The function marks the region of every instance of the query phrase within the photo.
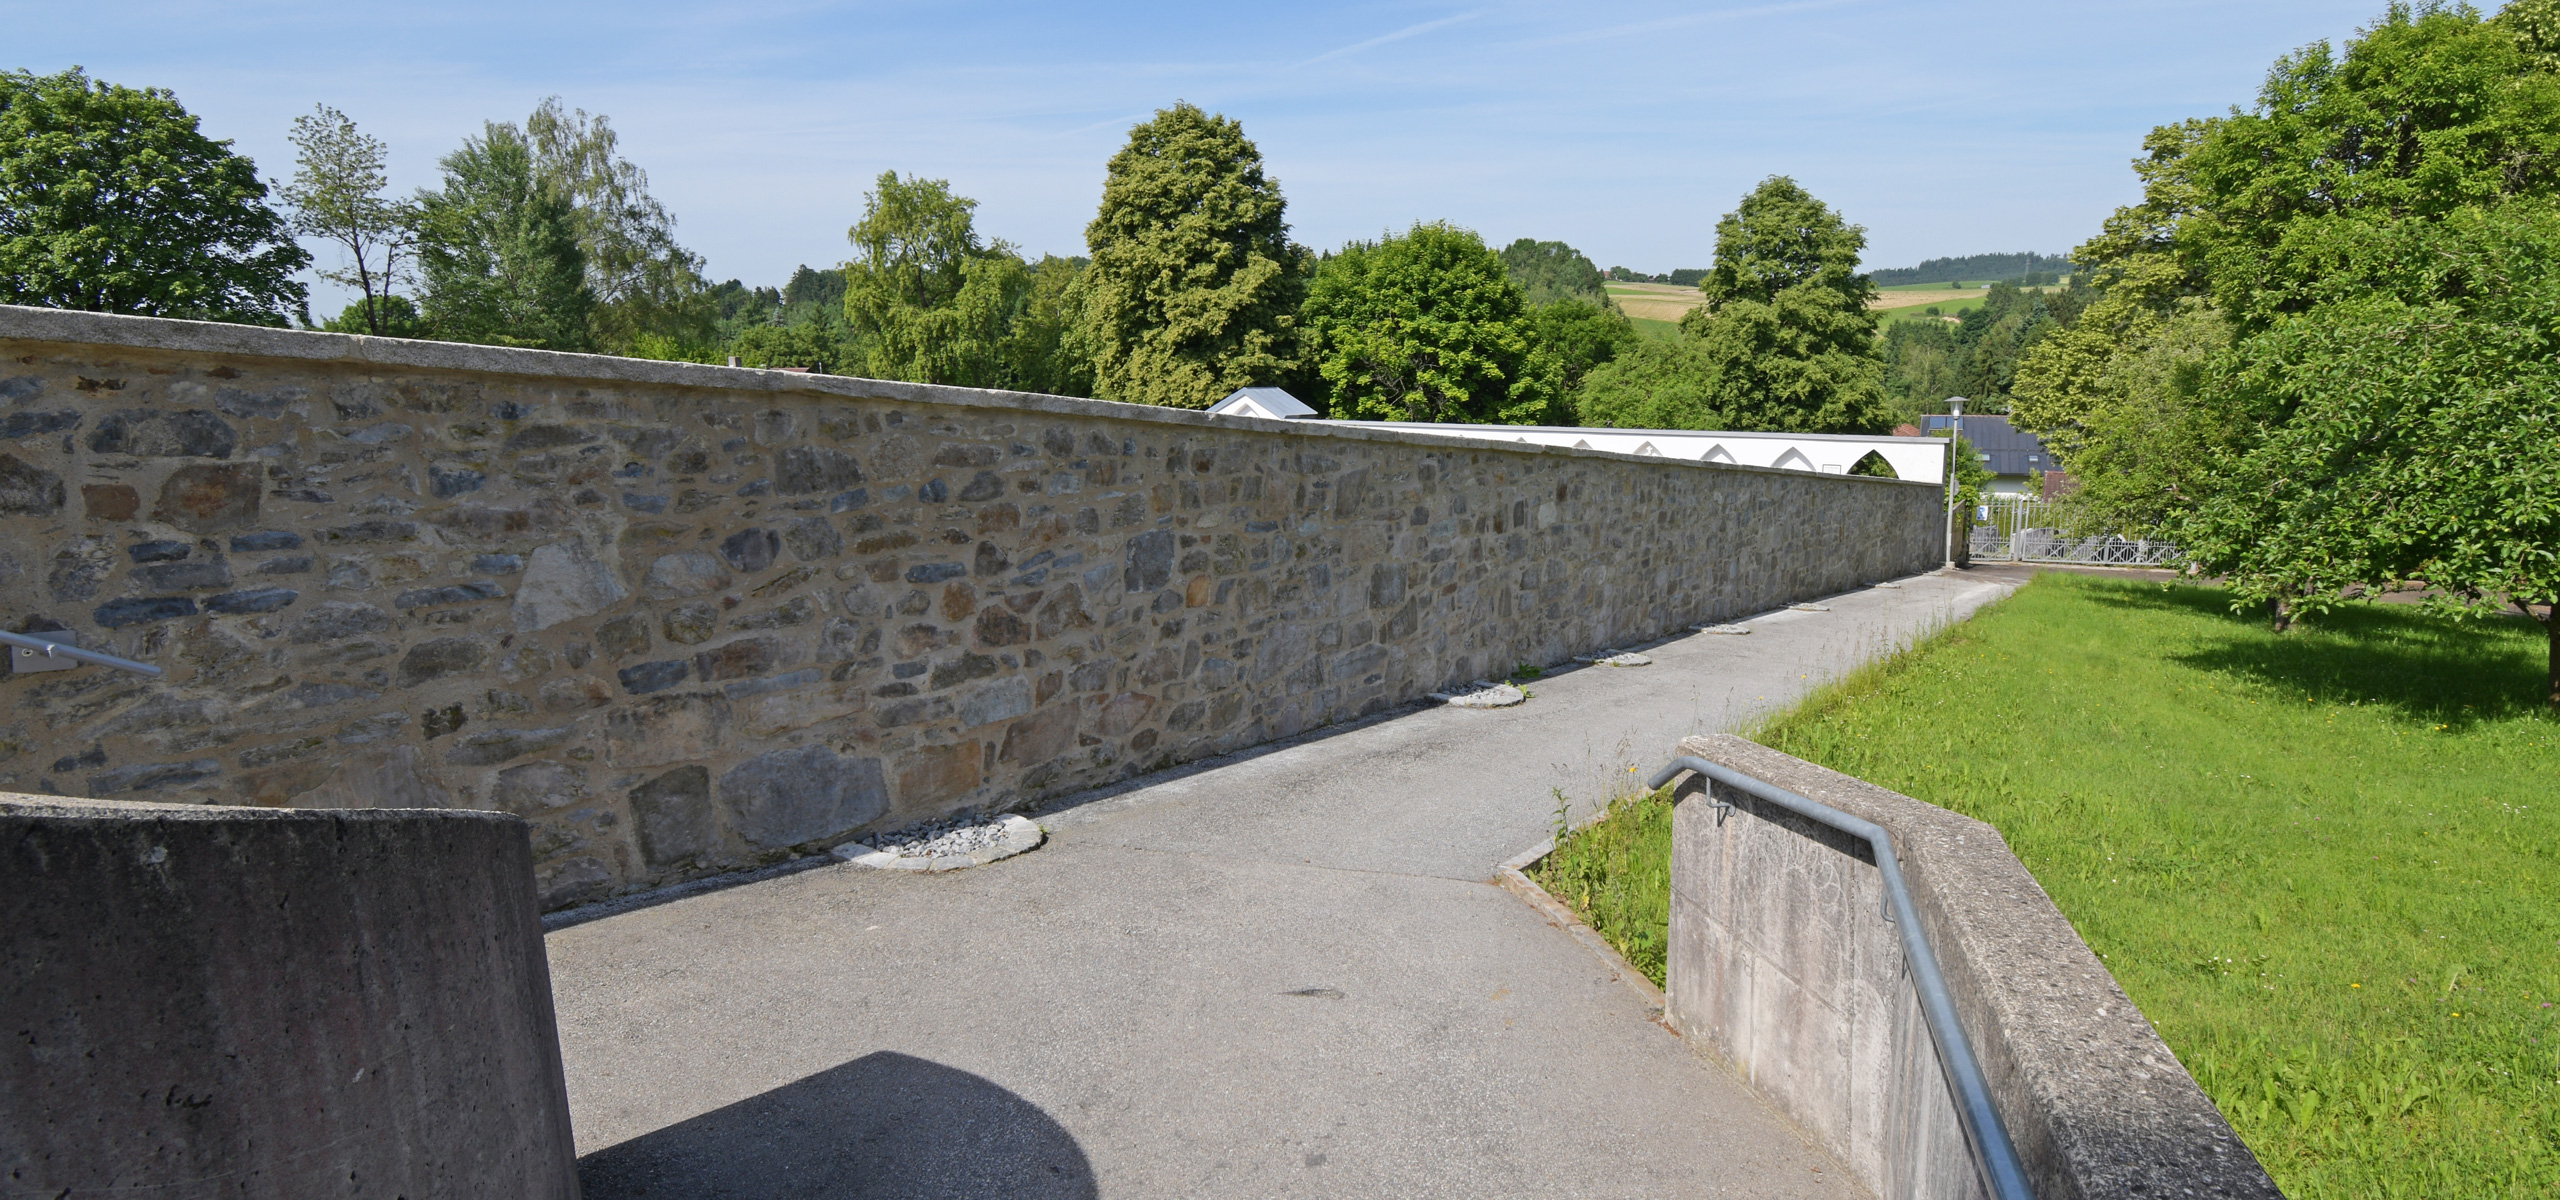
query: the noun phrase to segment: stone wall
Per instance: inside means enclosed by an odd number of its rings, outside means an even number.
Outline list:
[[[1221,417],[1092,401],[772,372],[0,307],[0,619],[166,667],[159,681],[93,668],[15,677],[0,735],[0,787],[53,794],[270,805],[494,808],[529,820],[549,907],[776,859],[962,808],[1003,809],[1414,701],[1433,689],[1938,566],[1939,494],[1928,485]]]
[[[1963,1199],[1985,1195],[1893,928],[1885,919],[1882,877],[1866,844],[1719,782],[1709,803],[1703,777],[1683,774],[1674,819],[1666,1017],[1692,1044],[1724,1062],[1881,1196]],[[2046,1200],[2167,1195],[2281,1200],[2279,1189],[1993,827],[1730,735],[1685,739],[1677,749],[1885,827],[1962,1024],[2036,1195]]]

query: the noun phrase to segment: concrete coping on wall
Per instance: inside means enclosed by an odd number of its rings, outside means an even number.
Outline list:
[[[1992,826],[1732,735],[1684,738],[1676,752],[1707,760],[1883,826],[1891,834],[1909,889],[2001,1114],[2041,1197],[2186,1196],[2280,1199],[2280,1192],[2222,1115]],[[1678,785],[1681,798],[1706,792],[1706,780],[1688,773]]]
[[[0,339],[119,345],[142,349],[282,358],[318,363],[364,364],[403,369],[446,370],[544,378],[791,394],[833,395],[1220,429],[1245,429],[1304,438],[1342,438],[1522,455],[1573,455],[1656,464],[1668,462],[1719,470],[1801,475],[1800,471],[1558,446],[1488,441],[1479,436],[1425,432],[1406,425],[1391,427],[1257,418],[1140,404],[1009,391],[486,345],[403,339],[0,304]],[[1939,489],[1937,484],[1876,477],[1831,476],[1877,484]]]

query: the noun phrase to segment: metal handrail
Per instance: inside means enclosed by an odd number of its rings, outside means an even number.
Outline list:
[[[0,645],[20,648],[49,657],[69,658],[73,661],[109,667],[152,677],[162,676],[165,672],[160,667],[26,635],[0,632]]]
[[[1648,789],[1660,789],[1685,769],[1866,841],[1872,849],[1885,887],[1888,920],[1898,925],[1905,958],[1978,1172],[1994,1200],[2035,1200],[2022,1162],[1989,1093],[1988,1083],[1968,1038],[1957,1019],[1953,1002],[1926,932],[1922,929],[1894,852],[1890,833],[1879,825],[1701,758],[1681,755],[1652,777]]]

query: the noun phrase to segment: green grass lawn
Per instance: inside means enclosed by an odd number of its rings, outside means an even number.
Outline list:
[[[2049,573],[2011,599],[1907,653],[1833,686],[1753,733],[1757,741],[1993,823],[2292,1197],[2560,1196],[2560,867],[2560,726],[2536,703],[2545,650],[2540,629],[2513,621],[2461,624],[2403,607],[2356,607],[2279,637],[2255,617],[2233,616],[2219,590]]]

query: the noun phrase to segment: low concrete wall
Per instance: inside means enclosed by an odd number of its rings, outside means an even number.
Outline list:
[[[1669,1019],[1696,1046],[1729,1065],[1883,1197],[1974,1197],[1982,1193],[1892,926],[1884,920],[1882,879],[1864,843],[1718,784],[1712,798],[1735,805],[1720,824],[1713,804],[1684,802],[1707,790],[1704,779],[1685,775],[1676,809],[1668,971]],[[1683,740],[1680,750],[1880,824],[1892,833],[1906,880],[1999,1107],[2041,1200],[2140,1196],[2280,1198],[2275,1184],[1992,827],[1729,735]]]
[[[1939,566],[1939,492],[1926,484],[1728,466],[917,384],[0,307],[0,615],[169,669],[157,682],[90,669],[1,680],[15,701],[0,719],[0,786],[44,793],[298,806],[479,807],[531,821],[544,902],[551,908],[774,860],[964,808],[999,811],[1416,700],[1440,687]]]
[[[577,1197],[573,1142],[524,822],[481,812],[295,812],[221,806],[72,802],[0,794],[0,1029],[0,1175],[10,1196],[320,1197]]]

